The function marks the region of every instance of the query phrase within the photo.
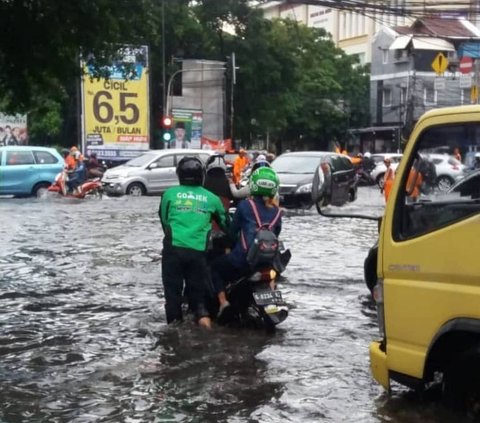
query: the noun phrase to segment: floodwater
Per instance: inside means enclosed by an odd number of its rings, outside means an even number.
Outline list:
[[[0,199],[0,422],[199,422],[458,422],[459,418],[448,413],[435,395],[420,397],[397,385],[390,397],[373,380],[369,371],[368,344],[377,337],[376,313],[363,280],[363,261],[377,234],[376,222],[322,217],[312,210],[302,213],[289,213],[284,219],[283,239],[292,251],[293,256],[280,287],[291,308],[289,318],[279,326],[276,334],[216,327],[211,332],[200,330],[189,322],[176,326],[167,326],[164,318],[160,263],[162,234],[157,214],[159,197],[71,200],[46,198],[38,199]],[[375,188],[361,188],[358,201],[346,207],[349,211],[380,215],[383,207],[383,198]]]

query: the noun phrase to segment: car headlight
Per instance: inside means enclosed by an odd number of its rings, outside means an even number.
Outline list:
[[[311,183],[300,186],[296,191],[296,194],[302,194],[311,193],[312,191],[312,183]]]

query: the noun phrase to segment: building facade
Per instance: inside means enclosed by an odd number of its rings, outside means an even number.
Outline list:
[[[334,43],[348,54],[357,56],[361,64],[371,63],[371,45],[374,34],[384,25],[401,25],[411,20],[400,16],[391,16],[379,11],[347,11],[324,6],[290,3],[286,1],[270,1],[259,6],[263,11],[265,18],[270,19],[276,18],[291,19],[302,23],[310,27],[321,28],[330,34]]]
[[[414,125],[421,115],[432,108],[478,103],[478,96],[474,96],[477,74],[473,65],[470,72],[462,73],[459,66],[461,57],[470,57],[473,61],[480,58],[480,31],[474,25],[462,18],[443,19],[437,18],[425,18],[417,20],[409,27],[382,28],[373,39],[372,50],[370,99],[370,108],[372,127],[357,131],[363,145],[368,144],[376,152],[380,144],[385,151],[401,150],[403,142],[408,136]]]

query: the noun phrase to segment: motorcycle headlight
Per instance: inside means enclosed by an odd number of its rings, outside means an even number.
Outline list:
[[[309,183],[301,186],[296,190],[296,194],[304,194],[311,193],[312,191],[312,183]]]

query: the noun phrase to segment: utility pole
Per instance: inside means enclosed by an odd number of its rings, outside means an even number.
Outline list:
[[[161,33],[162,41],[162,97],[162,112],[165,116],[166,98],[166,67],[165,63],[166,59],[165,44],[165,0],[161,0],[162,2],[162,23],[161,21],[162,29],[162,35]]]
[[[232,52],[231,58],[231,62],[232,72],[231,79],[230,112],[230,137],[232,145],[233,145],[234,139],[234,129],[233,131],[234,123],[234,87],[236,83],[236,65],[235,52]]]

